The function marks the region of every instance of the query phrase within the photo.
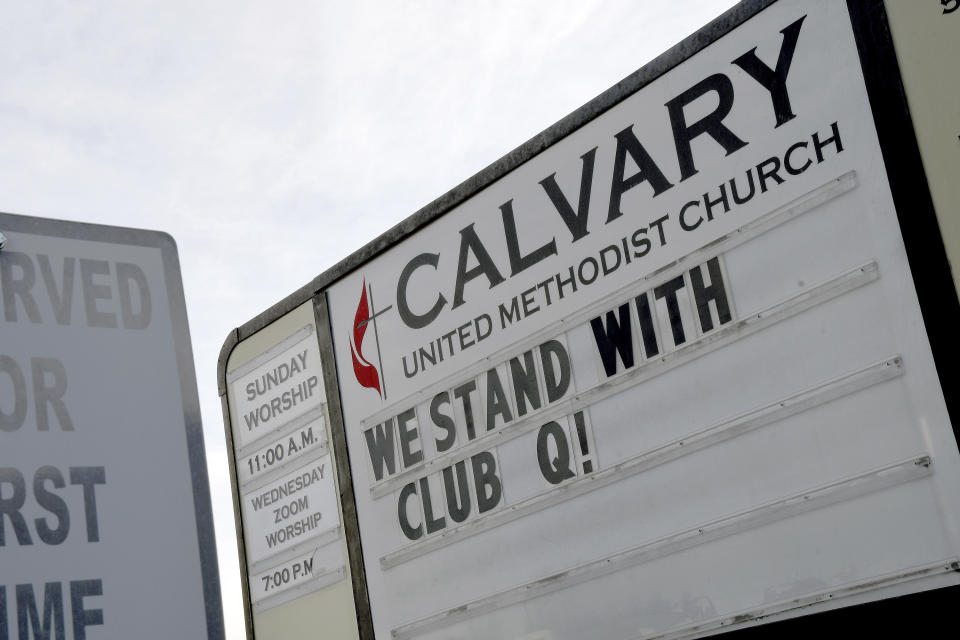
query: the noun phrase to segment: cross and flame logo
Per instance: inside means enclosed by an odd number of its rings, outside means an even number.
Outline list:
[[[386,382],[382,375],[382,364],[376,318],[392,308],[392,304],[376,313],[373,308],[373,300],[372,287],[369,287],[364,278],[362,292],[355,316],[350,344],[354,372],[356,380],[362,387],[376,389],[382,400],[386,398]],[[373,325],[374,340],[376,347],[376,354],[379,367],[371,362],[363,353],[363,341],[368,328]]]

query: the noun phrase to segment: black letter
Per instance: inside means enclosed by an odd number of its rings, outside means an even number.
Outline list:
[[[512,421],[513,417],[510,409],[509,402],[499,377],[497,369],[494,368],[487,371],[486,380],[487,401],[486,406],[487,431],[493,430],[496,426],[496,416],[500,416],[504,423],[508,423]]]
[[[476,391],[476,384],[474,380],[470,380],[465,383],[453,389],[454,396],[462,403],[468,440],[473,440],[476,436],[476,431],[471,398],[471,394]]]
[[[739,138],[723,124],[722,120],[729,114],[734,102],[734,89],[728,77],[723,74],[713,74],[666,103],[670,116],[674,139],[681,171],[681,182],[698,173],[692,155],[691,142],[705,132],[724,148],[727,156],[748,144]],[[687,125],[683,109],[687,105],[710,91],[716,91],[720,102],[715,110],[691,125]]]
[[[653,188],[655,197],[673,186],[667,179],[632,131],[632,125],[616,134],[617,144],[615,152],[615,164],[613,172],[607,222],[608,223],[624,214],[620,210],[621,197],[625,192],[643,182],[648,181]],[[623,175],[625,168],[627,152],[640,169],[630,178],[625,179]]]
[[[677,292],[685,286],[683,276],[680,275],[654,289],[654,294],[657,299],[665,298],[668,314],[671,325],[674,344],[678,346],[686,341],[677,296]]]
[[[617,308],[618,319],[613,310],[607,311],[605,326],[602,316],[591,319],[590,323],[605,372],[608,377],[612,376],[617,373],[617,353],[619,353],[626,370],[634,365],[631,322],[628,302]]]
[[[37,324],[42,321],[37,305],[30,291],[35,281],[35,275],[32,262],[28,255],[17,252],[3,251],[3,258],[0,262],[0,285],[2,285],[2,293],[5,319],[9,322],[17,321],[16,297],[20,299],[28,317],[32,323]],[[13,274],[13,266],[18,266],[22,274],[20,278],[14,279]]]
[[[394,475],[396,468],[396,452],[394,441],[393,419],[391,418],[366,430],[364,434],[376,481],[381,480],[384,476],[384,466],[388,475]]]
[[[791,161],[792,154],[797,150],[801,148],[806,148],[808,144],[806,141],[801,141],[790,146],[784,156],[784,166],[790,175],[798,175],[804,172],[812,164],[812,160],[808,158],[806,160],[800,167],[794,167]]]
[[[491,289],[502,282],[504,278],[497,269],[491,257],[477,235],[473,223],[460,230],[461,240],[459,257],[455,287],[455,293],[452,308],[456,308],[464,303],[463,292],[464,285],[471,280],[481,275],[486,275]],[[477,266],[467,270],[468,253],[471,249],[478,262]]]
[[[554,173],[539,182],[546,192],[552,203],[572,235],[572,241],[575,242],[588,234],[587,225],[595,155],[597,146],[581,156],[583,162],[579,198],[577,211],[575,212],[567,199],[557,184]]]
[[[538,434],[537,445],[537,454],[539,466],[543,477],[550,483],[556,485],[576,475],[570,467],[570,454],[568,442],[565,430],[556,421],[550,421],[542,426]],[[557,455],[551,460],[548,445],[551,438],[557,447]]]
[[[442,294],[438,294],[437,300],[431,309],[424,314],[418,315],[412,312],[408,306],[406,294],[408,282],[413,272],[421,266],[428,265],[436,269],[439,259],[439,254],[424,253],[413,258],[402,270],[399,277],[397,287],[397,309],[402,320],[409,328],[418,329],[428,326],[438,315],[447,301]]]
[[[117,263],[116,268],[123,325],[126,329],[144,329],[149,325],[152,310],[150,293],[146,276],[138,265],[127,263]],[[131,297],[131,282],[135,283],[138,291],[139,303],[139,313],[134,312]]]
[[[450,405],[450,400],[449,393],[445,391],[435,395],[431,402],[430,411],[431,418],[434,424],[447,432],[447,434],[443,439],[435,438],[437,452],[441,453],[447,450],[455,443],[456,437],[456,429],[454,421],[451,417],[441,413],[439,409],[442,404]]]
[[[536,369],[532,351],[527,351],[522,354],[523,364],[521,364],[520,357],[511,358],[509,364],[517,406],[517,417],[527,414],[527,401],[529,400],[532,410],[538,410],[542,404],[536,374]]]
[[[720,325],[726,324],[732,320],[718,258],[714,257],[706,263],[710,278],[710,285],[705,287],[702,272],[702,265],[694,268],[690,272],[692,289],[699,315],[702,331],[705,333],[713,329],[713,323],[708,303],[713,300],[716,306]]]
[[[571,379],[571,372],[569,356],[563,344],[556,340],[549,340],[539,346],[543,368],[548,404],[562,398],[568,389]],[[552,355],[556,358],[556,368]],[[560,369],[558,378],[556,369]]]
[[[525,256],[521,255],[515,220],[512,205],[512,199],[500,206],[503,222],[505,238],[507,246],[511,269],[511,276],[516,275],[546,258],[557,253],[555,237],[547,243]]]
[[[19,366],[14,359],[6,355],[0,355],[0,373],[6,373],[10,378],[12,384],[14,403],[13,409],[9,414],[0,409],[0,431],[10,432],[15,431],[22,427],[26,416],[27,404],[26,398],[27,394],[25,379]]]
[[[646,358],[650,358],[659,354],[659,350],[653,318],[647,291],[638,295],[635,299],[635,303],[638,313],[639,324]]]
[[[493,454],[487,450],[474,455],[471,459],[478,504],[478,513],[483,513],[499,505],[502,493],[501,482],[496,474],[497,470],[496,460]],[[489,487],[489,495],[486,493]]]
[[[823,149],[832,142],[836,148],[837,153],[843,152],[843,148],[837,122],[833,122],[831,125],[832,136],[822,141],[821,141],[818,132],[812,135],[813,142],[818,164],[824,161]]]
[[[407,504],[408,500],[411,495],[416,495],[416,482],[411,482],[403,487],[400,492],[398,500],[398,521],[402,531],[407,538],[411,540],[416,540],[423,536],[423,528],[422,524],[412,528],[407,516]]]
[[[104,467],[70,467],[70,482],[74,485],[80,484],[83,488],[83,494],[88,542],[99,542],[99,535],[95,491],[95,484],[105,484],[105,472]]]
[[[756,168],[762,193],[766,193],[767,189],[767,179],[772,178],[778,184],[782,184],[785,180],[778,174],[781,164],[778,157],[773,156],[758,164]]]
[[[103,595],[102,582],[99,578],[95,580],[87,580],[71,581],[70,585],[74,640],[86,640],[85,626],[102,625],[104,620],[102,609],[84,609],[83,597]]]
[[[59,360],[52,358],[42,358],[36,357],[31,359],[35,406],[37,421],[37,428],[40,432],[49,430],[48,404],[52,407],[63,431],[73,431],[74,427],[63,398],[67,390],[67,378],[65,368]],[[47,373],[52,374],[51,386],[47,385]]]
[[[734,60],[733,64],[739,66],[761,85],[770,92],[777,124],[775,128],[784,124],[796,116],[791,109],[789,96],[787,91],[786,80],[792,61],[802,23],[806,16],[805,15],[781,31],[784,37],[775,70],[771,69],[756,56],[756,47]]]
[[[418,430],[419,426],[416,422],[416,412],[413,407],[397,415],[397,424],[402,460],[405,469],[423,460],[423,454],[422,449],[412,450],[411,444],[419,438],[419,434]],[[407,425],[412,421],[415,423],[412,428],[408,429]]]
[[[434,517],[428,477],[424,477],[419,480],[420,484],[421,496],[426,528],[426,532],[428,535],[445,528],[446,522],[443,515]]]
[[[0,467],[0,548],[6,545],[4,522],[4,514],[8,515],[12,523],[18,543],[22,546],[32,545],[32,541],[24,518],[20,511],[24,504],[26,495],[24,478],[17,469],[10,467]],[[9,484],[12,488],[12,495],[8,498],[3,498],[3,483]]]
[[[18,625],[20,640],[31,638],[47,640],[51,639],[51,630],[55,633],[56,640],[64,640],[65,636],[64,614],[62,596],[62,585],[58,582],[46,582],[44,589],[43,620],[42,624],[38,613],[32,584],[16,584]],[[32,628],[33,634],[29,633]]]
[[[62,543],[66,538],[69,532],[70,521],[69,510],[64,500],[45,487],[45,481],[51,481],[55,488],[62,489],[65,485],[64,479],[58,468],[51,466],[43,466],[35,473],[33,486],[35,498],[39,505],[57,517],[58,525],[56,529],[51,529],[45,518],[38,518],[34,520],[38,536],[46,545],[57,545]]]
[[[471,506],[470,495],[467,481],[466,460],[461,460],[454,465],[443,469],[442,473],[448,513],[453,521],[457,523],[463,522],[469,515]],[[456,482],[453,473],[456,468]]]
[[[81,279],[84,295],[85,308],[89,327],[117,328],[116,313],[99,311],[97,307],[97,299],[110,300],[112,292],[110,286],[103,284],[95,284],[94,275],[110,275],[109,262],[98,260],[84,259],[80,258]]]
[[[71,316],[73,295],[73,287],[76,259],[72,257],[64,257],[63,274],[63,282],[62,289],[58,293],[49,256],[38,253],[37,260],[57,323],[61,325],[69,325]]]

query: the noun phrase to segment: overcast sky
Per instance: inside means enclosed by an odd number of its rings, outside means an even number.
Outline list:
[[[168,231],[178,242],[197,371],[217,532],[227,634],[231,640],[244,637],[225,443],[216,384],[216,361],[227,333],[303,285],[336,262],[615,83],[734,4],[731,0],[549,1],[246,2],[161,0],[67,2],[2,0],[0,13],[0,211]]]

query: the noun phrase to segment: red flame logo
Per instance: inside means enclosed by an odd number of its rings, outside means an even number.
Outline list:
[[[362,352],[362,344],[370,319],[366,283],[364,278],[362,292],[354,321],[353,336],[350,342],[353,365],[355,376],[359,384],[364,387],[376,389],[382,398],[383,394],[380,383],[380,377],[377,368],[365,358]]]

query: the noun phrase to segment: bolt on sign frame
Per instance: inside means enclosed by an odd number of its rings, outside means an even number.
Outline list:
[[[351,582],[350,633],[362,638],[694,638],[729,632],[804,635],[854,623],[861,632],[914,629],[917,619],[944,623],[960,590],[960,462],[951,350],[960,313],[947,258],[958,240],[940,231],[934,202],[953,203],[955,185],[939,178],[928,185],[928,170],[956,150],[917,140],[909,105],[940,113],[924,101],[924,78],[901,80],[898,61],[923,46],[904,17],[891,21],[883,2],[743,2],[612,88],[440,198],[227,336],[218,371],[233,470],[244,576],[268,527],[255,528],[240,499],[253,422],[283,414],[282,383],[265,395],[230,387],[234,353],[281,353],[279,338],[246,348],[295,311],[310,321],[325,401],[323,413],[335,476],[339,543],[310,533],[311,543],[276,561],[293,562],[322,542],[342,555],[342,580]],[[298,584],[263,626],[248,584],[248,631],[262,640],[292,620],[321,637],[330,618],[296,605]],[[279,417],[275,433],[285,439],[303,426]],[[318,606],[334,588],[307,581]],[[287,466],[275,471],[278,487],[300,476]],[[278,378],[289,353],[260,371]],[[299,509],[292,492],[273,506]],[[956,47],[947,36],[931,46]]]

